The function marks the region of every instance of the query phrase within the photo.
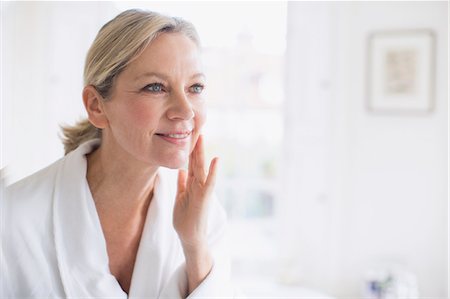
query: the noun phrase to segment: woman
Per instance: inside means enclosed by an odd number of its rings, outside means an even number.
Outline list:
[[[140,10],[128,10],[118,15],[100,30],[88,53],[85,66],[83,101],[89,118],[73,127],[64,128],[66,156],[48,167],[8,187],[1,202],[2,219],[1,276],[2,297],[15,298],[52,298],[56,297],[89,298],[195,298],[234,297],[234,292],[229,280],[229,262],[226,255],[225,236],[225,214],[213,196],[219,158],[214,158],[208,168],[204,161],[203,140],[200,133],[205,120],[205,101],[202,94],[205,82],[199,55],[199,39],[193,26],[186,21]],[[176,178],[171,169],[180,169]],[[188,172],[181,169],[188,162]]]

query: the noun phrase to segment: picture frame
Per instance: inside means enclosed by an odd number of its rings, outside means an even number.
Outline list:
[[[379,113],[429,113],[434,110],[435,100],[435,46],[436,40],[434,31],[428,29],[412,29],[408,30],[402,30],[380,31],[371,33],[368,38],[367,89],[367,107],[370,112]]]

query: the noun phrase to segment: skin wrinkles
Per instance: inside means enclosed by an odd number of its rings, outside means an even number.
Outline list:
[[[204,93],[191,92],[191,87],[196,84],[205,85],[199,49],[190,39],[179,33],[165,33],[160,35],[116,77],[108,100],[103,99],[93,86],[86,86],[83,92],[83,100],[91,123],[102,130],[102,142],[99,148],[87,156],[88,166],[87,179],[95,204],[107,246],[110,270],[124,290],[128,293],[137,252],[145,221],[147,209],[151,202],[155,178],[159,167],[179,169],[189,162],[189,173],[180,169],[173,218],[174,227],[181,241],[185,255],[189,289],[189,294],[197,287],[212,268],[212,260],[206,239],[206,227],[207,209],[215,182],[218,158],[213,159],[208,168],[205,162],[201,130],[206,120],[206,111]],[[156,134],[177,131],[193,130],[186,145],[176,145],[165,140]],[[162,92],[144,91],[145,87],[153,83],[161,83],[165,86]]]

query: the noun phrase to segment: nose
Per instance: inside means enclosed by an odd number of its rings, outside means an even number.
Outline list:
[[[169,108],[167,112],[167,115],[169,119],[175,119],[188,120],[193,118],[195,114],[191,103],[188,98],[184,92],[176,92],[171,95],[170,103],[171,101],[171,103]]]

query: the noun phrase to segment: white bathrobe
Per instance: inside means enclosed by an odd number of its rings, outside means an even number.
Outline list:
[[[44,169],[6,188],[0,203],[1,216],[0,287],[0,298],[127,298],[127,294],[121,288],[114,276],[110,273],[105,240],[92,196],[86,180],[87,164],[85,154],[89,153],[99,144],[99,140],[93,140],[83,144],[73,152]],[[154,196],[149,207],[145,224],[136,259],[128,298],[232,298],[237,295],[230,281],[230,273],[225,236],[226,215],[216,199],[211,200],[208,225],[208,238],[214,261],[213,268],[202,283],[188,296],[187,275],[185,269],[185,260],[179,239],[172,225],[172,214],[176,190],[176,171],[160,168],[155,184]]]

